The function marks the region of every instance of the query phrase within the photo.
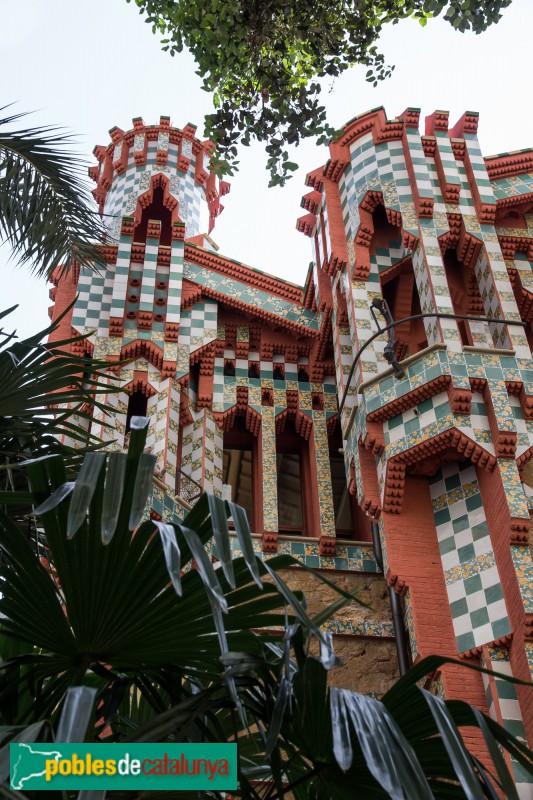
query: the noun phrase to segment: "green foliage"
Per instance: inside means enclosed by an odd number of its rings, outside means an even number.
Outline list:
[[[35,513],[41,524],[41,548],[36,552],[22,529],[0,510],[0,794],[8,798],[9,748],[10,741],[238,742],[239,798],[271,800],[292,796],[298,800],[352,800],[372,798],[494,798],[496,786],[511,800],[518,797],[500,746],[527,770],[533,770],[532,753],[499,725],[465,703],[442,701],[417,687],[422,678],[451,660],[434,656],[416,665],[379,702],[351,691],[328,688],[328,670],[336,665],[331,635],[321,632],[319,625],[353,596],[338,589],[339,599],[314,619],[308,615],[302,595],[290,592],[277,571],[296,562],[286,555],[263,561],[255,554],[245,514],[232,504],[204,495],[180,525],[140,520],[138,510],[146,506],[153,463],[144,452],[148,419],[133,417],[129,453],[88,453],[76,481],[68,483],[62,457],[53,455],[26,463]],[[490,774],[467,750],[459,732],[462,726],[480,728],[494,762]],[[242,556],[232,557],[227,518],[232,515]],[[310,656],[311,639],[318,639],[321,656]],[[219,792],[204,792],[205,796],[223,800]],[[112,796],[130,798],[133,793],[117,791]],[[145,792],[146,800],[156,800],[158,793]],[[217,569],[210,560],[213,551],[219,558]],[[196,795],[176,792],[178,798]]]
[[[0,682],[0,715],[5,724],[25,724],[55,716],[69,687],[86,681],[100,688],[102,701],[111,716],[128,690],[134,686],[150,706],[156,694],[153,683],[165,691],[165,700],[170,706],[192,693],[181,686],[184,679],[203,688],[226,674],[218,656],[231,652],[258,653],[258,638],[250,629],[285,625],[285,607],[291,604],[291,618],[298,619],[328,647],[328,640],[306,613],[298,598],[290,594],[281,579],[265,583],[260,576],[294,562],[282,556],[265,565],[254,555],[246,516],[234,514],[238,536],[245,544],[243,557],[232,559],[228,529],[229,506],[217,498],[204,496],[179,526],[141,520],[135,508],[144,511],[151,487],[153,457],[143,452],[148,419],[133,417],[129,453],[87,453],[76,481],[68,481],[63,460],[58,454],[25,462],[42,543],[36,558],[33,544],[7,513],[0,511],[0,581],[0,632],[9,651]],[[223,569],[215,571],[204,545],[214,539]],[[225,676],[225,683],[236,700],[233,678]],[[166,703],[158,701],[155,709],[162,711]],[[101,725],[110,721],[104,712]],[[346,593],[345,602],[354,599]]]
[[[101,241],[102,229],[100,218],[88,193],[84,181],[85,163],[69,150],[74,140],[59,128],[43,127],[11,130],[10,126],[20,120],[25,114],[13,114],[0,118],[0,240],[6,240],[19,264],[28,265],[37,275],[49,277],[58,265],[69,269],[74,258],[80,264],[94,268],[94,261],[99,261],[97,242]],[[0,107],[0,114],[7,110]]]
[[[173,55],[188,47],[195,58],[205,91],[212,93],[216,111],[205,118],[205,133],[217,144],[219,160],[213,164],[221,173],[232,173],[236,165],[237,144],[249,145],[252,138],[266,143],[267,165],[271,175],[270,185],[283,185],[297,165],[290,161],[287,147],[307,137],[318,137],[318,143],[324,143],[335,135],[320,99],[324,79],[334,79],[356,63],[367,67],[366,79],[374,85],[390,75],[393,67],[387,66],[376,44],[383,25],[414,16],[424,26],[428,19],[441,14],[456,30],[480,33],[500,19],[501,12],[512,0],[344,0],[156,0],[134,0],[155,32],[162,36],[163,49]]]
[[[3,463],[13,466],[17,460],[57,453],[67,456],[72,453],[72,448],[61,445],[57,437],[64,435],[83,446],[97,445],[99,441],[78,424],[74,417],[80,420],[92,418],[83,408],[85,404],[105,408],[98,398],[100,393],[112,391],[105,371],[106,363],[73,354],[61,348],[73,342],[83,341],[84,337],[75,337],[68,340],[46,343],[47,335],[56,330],[61,318],[54,325],[24,340],[18,340],[17,335],[0,328],[0,457]],[[1,320],[17,306],[0,313]],[[54,414],[52,405],[57,406]]]

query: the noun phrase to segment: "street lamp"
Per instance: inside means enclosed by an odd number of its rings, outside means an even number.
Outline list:
[[[389,337],[383,353],[386,361],[392,366],[394,377],[399,380],[404,377],[405,373],[398,361],[395,352],[396,341],[394,335],[394,328],[395,324],[387,302],[384,298],[379,298],[375,297],[372,302],[370,309],[375,323],[379,332],[386,330],[381,328],[377,317],[375,313],[375,308],[379,311],[383,317],[387,326],[389,326]]]

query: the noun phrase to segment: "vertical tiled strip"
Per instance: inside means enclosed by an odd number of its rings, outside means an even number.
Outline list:
[[[182,285],[184,245],[183,241],[173,238],[172,240],[170,266],[168,288],[168,299],[166,317],[167,322],[179,324],[180,320],[181,295]]]
[[[130,261],[133,235],[133,231],[131,234],[121,234],[118,246],[117,262],[113,286],[110,316],[118,318],[122,318],[124,314]]]
[[[329,447],[325,411],[314,410],[312,414],[313,418],[314,452],[318,487],[318,494],[320,517],[320,535],[335,537],[335,521],[329,453]]]
[[[453,307],[436,230],[433,221],[422,219],[420,223],[420,242],[423,249],[423,262],[419,262],[418,269],[426,270],[426,279],[428,283],[426,299],[427,312],[434,311],[448,314],[453,313]],[[452,319],[446,319],[440,318],[438,322],[430,319],[435,334],[440,326],[444,342],[450,351],[457,352],[463,349],[456,321]],[[426,308],[422,309],[426,314]]]
[[[146,242],[141,292],[140,296],[139,311],[153,313],[157,264],[157,258],[159,246],[159,238],[147,238]]]
[[[179,383],[175,380],[170,382],[170,388],[167,412],[167,425],[166,454],[165,461],[166,469],[164,479],[167,486],[173,493],[176,483],[176,476],[179,430],[180,404],[180,396],[181,388]]]
[[[278,518],[277,475],[276,442],[275,419],[275,411],[273,407],[267,406],[261,406],[262,425],[261,425],[263,468],[263,508],[264,530],[270,532],[277,532],[279,527]]]

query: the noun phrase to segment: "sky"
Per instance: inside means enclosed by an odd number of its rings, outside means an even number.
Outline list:
[[[158,122],[161,115],[170,115],[172,124],[180,128],[190,121],[198,126],[197,136],[202,137],[204,115],[212,110],[211,97],[201,90],[193,59],[187,52],[173,58],[161,50],[160,43],[134,5],[122,0],[4,0],[2,11],[2,41],[0,67],[4,79],[3,104],[15,103],[14,110],[35,112],[24,123],[62,125],[77,135],[77,150],[92,164],[92,147],[109,143],[108,130],[116,125],[128,131],[133,117],[142,116],[146,123]],[[422,108],[422,119],[437,109],[449,110],[451,126],[467,110],[480,112],[479,137],[484,156],[533,147],[533,109],[529,89],[533,0],[514,0],[498,24],[479,36],[458,33],[442,19],[430,20],[424,29],[413,19],[386,28],[378,42],[388,64],[395,64],[393,76],[375,87],[365,81],[365,68],[354,67],[323,92],[330,123],[337,128],[354,116],[381,105],[392,119],[409,106]],[[232,186],[212,235],[223,254],[296,283],[304,282],[311,255],[310,240],[295,229],[296,218],[304,213],[299,201],[306,192],[305,175],[328,160],[327,149],[309,141],[295,149],[291,157],[301,168],[284,188],[269,188],[265,152],[259,144],[241,150],[239,171],[231,180]],[[19,302],[19,308],[3,324],[25,337],[48,325],[48,286],[11,262],[6,246],[0,248],[1,287],[0,310]]]

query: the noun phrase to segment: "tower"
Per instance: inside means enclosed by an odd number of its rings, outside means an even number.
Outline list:
[[[452,127],[444,110],[427,117],[422,135],[419,130],[420,110],[411,108],[392,120],[381,107],[351,120],[331,147],[328,163],[306,176],[311,190],[301,201],[308,213],[299,219],[298,228],[313,239],[315,285],[331,292],[338,403],[345,402],[341,421],[348,480],[352,476],[358,503],[378,527],[387,582],[403,600],[413,659],[439,652],[530,681],[533,667],[533,572],[529,542],[531,494],[528,463],[532,455],[531,260],[533,256],[533,153],[527,150],[484,159],[477,139],[478,115],[469,111]],[[516,734],[533,739],[533,705],[530,691],[451,666],[439,676],[432,690],[479,705]],[[371,310],[385,298],[396,321],[393,346],[401,373],[386,364],[387,337],[371,338],[376,329]],[[529,797],[532,788],[518,766],[513,764],[522,797]],[[351,365],[357,358],[352,380],[348,383]]]
[[[190,399],[203,392],[204,375],[189,383],[189,360],[198,363],[201,354],[213,347],[217,332],[216,305],[208,298],[196,298],[194,287],[184,274],[185,240],[190,248],[201,245],[211,248],[209,237],[199,235],[202,206],[208,211],[210,232],[222,207],[219,197],[229,191],[229,185],[209,173],[210,142],[200,142],[195,136],[196,127],[188,123],[182,131],[170,126],[170,118],[162,116],[158,125],[146,126],[141,118],[133,119],[133,129],[127,132],[115,127],[110,131],[111,145],[93,150],[99,164],[89,171],[96,184],[94,195],[106,227],[101,264],[95,265],[97,272],[85,268],[56,285],[53,320],[78,296],[73,310],[65,319],[56,335],[59,339],[65,330],[89,335],[86,352],[108,361],[122,388],[121,394],[110,393],[106,398],[116,412],[108,419],[96,410],[91,430],[116,449],[124,447],[132,414],[147,415],[151,420],[148,446],[158,458],[157,472],[165,486],[173,493],[178,483],[178,446],[188,473],[183,473],[180,492],[186,498],[202,490],[221,493],[222,452],[211,412],[200,403],[197,411],[191,408],[182,394],[184,389]],[[126,368],[112,366],[123,359],[129,363]]]

